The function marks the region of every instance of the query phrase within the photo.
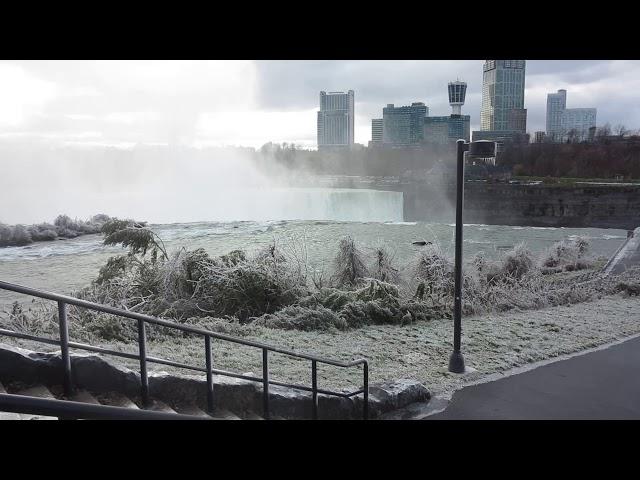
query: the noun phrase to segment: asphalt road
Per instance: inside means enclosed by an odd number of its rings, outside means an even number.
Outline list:
[[[640,419],[640,338],[636,338],[611,347],[539,367],[533,370],[483,384],[465,387],[454,394],[448,407],[443,412],[426,418],[430,420],[490,420],[523,419],[539,420],[546,419]]]

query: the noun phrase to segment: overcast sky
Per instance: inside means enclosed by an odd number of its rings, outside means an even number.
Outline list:
[[[319,90],[338,91],[355,90],[356,142],[366,145],[371,136],[370,120],[381,116],[385,104],[407,105],[415,101],[426,102],[432,115],[450,114],[446,88],[447,81],[459,79],[468,82],[467,100],[462,113],[471,115],[471,130],[479,128],[483,61],[355,61],[6,61],[0,62],[0,143],[20,143],[56,145],[110,145],[126,147],[137,144],[228,145],[260,146],[268,141],[291,142],[311,147],[316,145],[316,115]],[[525,106],[528,110],[527,131],[544,130],[547,93],[563,88],[567,90],[567,107],[596,107],[598,124],[623,124],[632,129],[640,129],[640,61],[555,61],[527,61]]]

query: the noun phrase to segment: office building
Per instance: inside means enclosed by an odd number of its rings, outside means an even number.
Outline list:
[[[481,112],[481,131],[518,131],[522,133],[526,133],[526,109],[524,109],[525,71],[526,64],[525,60],[486,60],[483,69],[482,103]]]
[[[352,147],[354,143],[354,91],[350,89],[347,93],[341,92],[320,92],[320,109],[317,116],[317,139],[319,148],[328,147]]]
[[[567,91],[562,89],[547,95],[546,130],[547,138],[553,142],[575,142],[592,141],[596,123],[597,108],[574,108],[570,109],[566,108],[566,103]]]
[[[424,138],[424,130],[425,118],[428,114],[428,108],[423,102],[415,102],[410,106],[395,107],[394,104],[388,104],[383,110],[383,142],[386,145],[399,146],[408,146],[421,144]]]
[[[376,145],[382,145],[383,141],[383,119],[372,119],[372,135],[371,144]]]
[[[486,140],[498,142],[498,152],[502,149],[504,144],[516,141],[528,141],[528,135],[526,135],[527,111],[524,106],[526,60],[486,60],[483,66],[483,73],[481,119],[481,131],[473,131],[473,141]]]
[[[468,142],[470,138],[470,115],[451,115],[449,116],[433,116],[425,118],[424,135],[424,139],[425,143],[445,144],[454,142],[459,139],[463,139]]]
[[[546,135],[548,140],[552,142],[562,141],[562,121],[563,113],[566,108],[566,90],[562,89],[557,91],[557,93],[551,93],[547,95],[546,126]]]

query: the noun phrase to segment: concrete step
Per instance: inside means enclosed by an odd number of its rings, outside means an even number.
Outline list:
[[[177,413],[175,410],[165,403],[159,400],[153,400],[152,398],[150,405],[146,408],[144,409],[148,410],[161,412],[168,413]]]
[[[0,420],[20,420],[21,418],[20,414],[11,412],[0,412]],[[0,385],[0,393],[7,393],[7,392],[1,382]]]
[[[84,403],[98,405],[102,405],[92,394],[85,390],[75,392],[71,397],[70,400]]]
[[[14,393],[17,395],[19,395],[35,397],[47,399],[56,399],[49,389],[43,385],[37,385],[32,387],[24,388]],[[23,414],[19,414],[22,420],[56,420],[59,418],[56,417],[40,415]]]
[[[258,414],[254,412],[249,412],[245,414],[244,419],[247,420],[264,420],[264,418]]]
[[[214,413],[210,415],[212,418],[222,420],[239,420],[243,419],[241,417],[226,409],[223,409],[219,408],[214,411]]]
[[[128,408],[133,409],[139,409],[139,407],[130,399],[124,395],[116,392],[111,392],[103,394],[97,395],[96,396],[99,402],[104,405],[120,407]]]
[[[207,417],[212,418],[207,413],[195,405],[191,404],[187,404],[185,405],[176,405],[174,408],[175,411],[181,414],[187,415],[191,415],[201,417]]]

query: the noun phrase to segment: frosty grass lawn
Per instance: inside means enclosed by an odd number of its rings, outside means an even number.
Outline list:
[[[370,383],[403,378],[415,379],[425,384],[435,395],[447,395],[465,384],[515,367],[611,342],[640,332],[640,296],[629,297],[619,294],[575,305],[554,307],[539,310],[515,311],[463,318],[463,352],[467,365],[474,368],[475,372],[462,376],[448,373],[447,367],[452,345],[452,319],[431,320],[403,326],[393,325],[370,326],[341,332],[281,330],[257,327],[245,337],[297,351],[316,354],[334,359],[349,360],[364,356],[370,363]],[[214,340],[214,366],[242,373],[252,372],[261,376],[261,350]],[[203,339],[186,337],[148,343],[148,354],[196,365],[204,365]],[[310,362],[297,360],[278,354],[270,354],[271,379],[293,381],[306,384],[310,382]],[[361,370],[319,366],[319,387],[350,388],[362,382]],[[47,350],[46,346],[20,341],[19,345],[36,350]],[[135,352],[136,345],[111,344],[116,349]],[[161,365],[150,365],[151,371],[180,371]],[[137,363],[115,358],[136,371]]]

